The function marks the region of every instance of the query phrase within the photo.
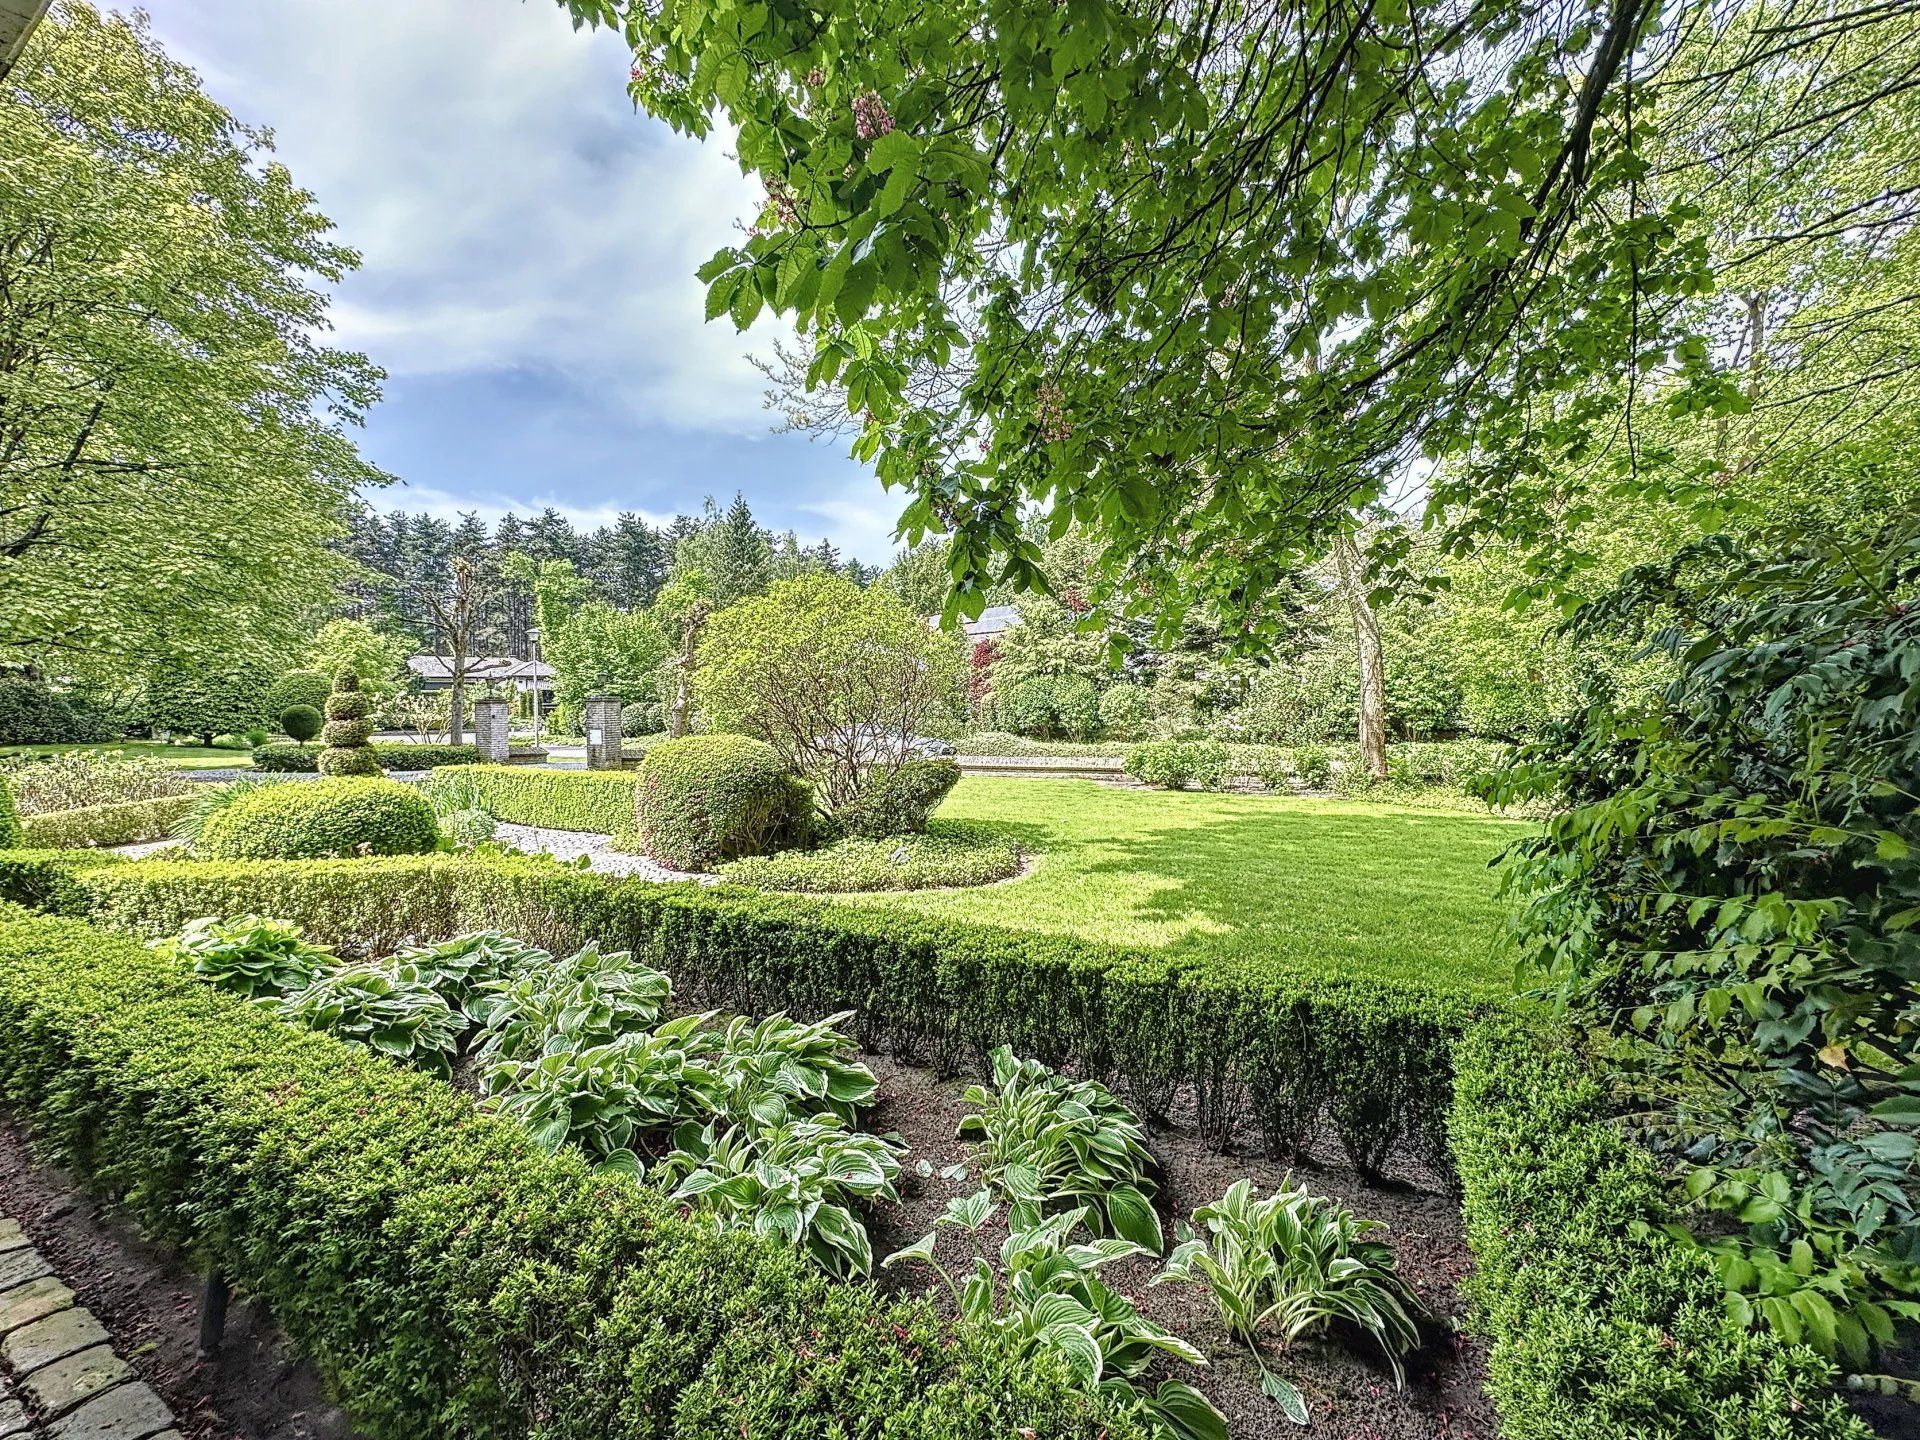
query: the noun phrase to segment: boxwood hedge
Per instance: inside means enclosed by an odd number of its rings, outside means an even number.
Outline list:
[[[138,944],[71,921],[0,910],[0,1098],[53,1152],[131,1211],[146,1230],[267,1305],[295,1344],[316,1361],[359,1434],[378,1440],[457,1434],[476,1440],[736,1440],[743,1435],[911,1436],[954,1440],[1025,1435],[1042,1440],[1134,1440],[1129,1420],[1103,1413],[1052,1364],[1015,1359],[989,1331],[946,1326],[924,1302],[885,1302],[872,1289],[831,1283],[794,1254],[737,1231],[723,1235],[687,1219],[656,1189],[592,1173],[582,1156],[545,1153],[516,1125],[481,1113],[451,1086],[290,1024],[200,983]]]
[[[207,817],[194,844],[195,852],[213,859],[306,859],[344,856],[413,854],[433,850],[439,836],[433,808],[417,789],[394,780],[338,775],[309,783],[263,784],[242,794]]]
[[[416,744],[404,742],[376,742],[368,746],[383,769],[407,771],[432,769],[447,766],[477,764],[481,758],[478,746],[471,744]],[[320,750],[316,746],[279,742],[256,747],[252,752],[252,769],[273,773],[317,773]]]
[[[0,852],[0,896],[148,935],[168,934],[202,913],[253,911],[299,920],[325,943],[389,948],[400,939],[494,925],[551,947],[597,938],[671,970],[683,988],[746,1011],[854,1009],[862,1042],[954,1064],[997,1043],[1131,1081],[1136,1097],[1191,1083],[1216,1140],[1250,1117],[1272,1145],[1296,1141],[1328,1122],[1363,1162],[1407,1139],[1455,1166],[1476,1269],[1468,1282],[1477,1328],[1491,1340],[1487,1382],[1508,1440],[1599,1440],[1632,1434],[1674,1440],[1865,1440],[1869,1433],[1833,1391],[1833,1370],[1809,1350],[1735,1328],[1723,1315],[1713,1274],[1641,1224],[1665,1218],[1655,1165],[1610,1122],[1607,1094],[1570,1042],[1527,1013],[1432,991],[1302,973],[1277,965],[1197,962],[720,887],[618,882],[537,859],[420,858],[237,865]],[[684,1392],[675,1415],[749,1422],[749,1434],[781,1433],[777,1413],[793,1396],[726,1388],[707,1375]],[[615,1347],[599,1374],[617,1375],[650,1319],[631,1301],[590,1322]],[[8,1049],[9,966],[0,960],[0,1052]]]
[[[612,834],[633,830],[637,773],[629,771],[560,771],[509,765],[477,765],[460,770],[460,783],[475,785],[488,811],[503,822],[546,828]]]
[[[137,843],[165,838],[174,822],[197,802],[199,795],[185,794],[47,812],[21,818],[22,845],[38,849],[88,848]]]

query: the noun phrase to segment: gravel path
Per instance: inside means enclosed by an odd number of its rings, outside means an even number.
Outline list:
[[[707,884],[718,883],[718,877],[671,870],[644,856],[616,851],[611,848],[612,836],[604,834],[569,831],[502,823],[496,827],[495,840],[523,851],[549,854],[564,861],[586,856],[591,869],[597,872],[659,881],[692,880]]]

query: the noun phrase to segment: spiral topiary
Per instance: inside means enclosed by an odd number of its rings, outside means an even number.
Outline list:
[[[369,743],[373,731],[369,699],[360,689],[359,677],[351,667],[344,667],[335,676],[334,689],[326,701],[327,722],[320,733],[326,747],[319,754],[317,762],[320,773],[329,776],[378,776],[383,770]]]

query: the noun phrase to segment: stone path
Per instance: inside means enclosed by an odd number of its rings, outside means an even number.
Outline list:
[[[75,1303],[75,1296],[23,1234],[16,1219],[0,1219],[0,1437],[43,1437],[47,1440],[184,1440],[167,1405],[116,1353],[108,1335],[89,1310]]]

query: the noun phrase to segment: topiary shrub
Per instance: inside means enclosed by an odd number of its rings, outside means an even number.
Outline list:
[[[638,842],[644,852],[664,864],[680,870],[707,870],[720,862],[804,843],[810,831],[811,788],[787,772],[773,747],[742,735],[686,736],[661,743],[650,750],[637,773],[635,812]]]
[[[280,728],[292,740],[303,745],[315,739],[321,732],[323,721],[322,713],[311,705],[299,704],[287,708],[280,716]]]
[[[243,794],[206,819],[194,847],[196,854],[217,859],[296,859],[425,853],[434,849],[439,835],[431,803],[414,788],[394,780],[343,777],[304,783],[262,785]]]
[[[319,755],[317,764],[320,774],[339,777],[380,775],[382,766],[368,744],[373,731],[370,698],[361,690],[358,674],[350,668],[341,668],[335,679],[335,687],[326,704],[327,721],[321,733],[326,746]]]
[[[873,837],[923,833],[931,815],[961,777],[957,762],[948,758],[921,758],[909,760],[890,772],[873,771],[853,805],[839,817],[849,835]]]
[[[1137,746],[1127,755],[1124,767],[1127,773],[1149,785],[1172,789],[1184,788],[1190,785],[1211,790],[1223,789],[1230,770],[1231,757],[1225,746],[1216,740],[1156,741]]]
[[[285,673],[272,683],[267,692],[266,702],[268,715],[283,715],[285,711],[295,706],[306,706],[318,711],[323,710],[332,689],[332,682],[328,676],[316,670],[296,670]]]

